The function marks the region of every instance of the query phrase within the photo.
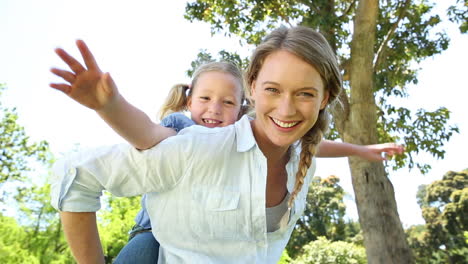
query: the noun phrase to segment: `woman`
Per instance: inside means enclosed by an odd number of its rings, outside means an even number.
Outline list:
[[[247,73],[248,91],[255,108],[256,118],[252,120],[245,116],[233,126],[215,129],[208,129],[197,126],[186,129],[176,137],[169,138],[150,150],[140,152],[128,146],[119,146],[97,150],[81,157],[72,157],[55,165],[55,174],[58,178],[53,185],[53,205],[61,211],[65,230],[88,228],[75,216],[68,220],[65,212],[92,212],[98,210],[100,191],[106,189],[117,195],[130,196],[148,192],[147,208],[151,219],[155,219],[152,232],[157,236],[161,245],[158,263],[276,263],[288,241],[296,221],[303,213],[309,183],[314,173],[313,156],[328,126],[327,106],[334,102],[341,89],[341,79],[335,56],[323,36],[307,28],[297,27],[292,29],[280,28],[271,33],[255,50]],[[85,245],[72,242],[80,235],[76,233],[68,237],[73,252],[86,252]],[[99,250],[91,247],[90,251]]]

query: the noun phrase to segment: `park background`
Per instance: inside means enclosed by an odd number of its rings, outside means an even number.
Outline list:
[[[184,18],[186,1],[165,2],[140,0],[132,1],[63,1],[1,0],[0,5],[0,81],[6,88],[0,98],[3,109],[15,109],[18,117],[17,123],[24,128],[30,142],[46,141],[52,154],[56,158],[76,148],[77,143],[83,148],[123,142],[95,113],[75,103],[62,94],[48,87],[49,83],[59,80],[48,71],[52,67],[66,67],[53,52],[54,47],[61,47],[79,57],[74,41],[79,38],[85,40],[95,55],[101,69],[111,73],[123,95],[131,102],[153,117],[173,84],[190,81],[186,72],[201,49],[214,54],[222,49],[238,53],[242,57],[247,57],[253,49],[253,45],[242,44],[239,37],[211,33],[210,24],[197,21],[191,22]],[[443,20],[434,32],[444,30],[450,38],[448,49],[414,64],[413,68],[420,68],[417,75],[418,83],[406,85],[409,96],[405,98],[391,99],[391,103],[400,104],[414,111],[420,108],[433,111],[442,106],[447,108],[451,113],[448,125],[458,127],[460,133],[455,133],[443,147],[446,153],[443,159],[437,159],[423,151],[416,157],[433,167],[424,175],[416,169],[403,168],[389,173],[393,184],[400,217],[404,228],[425,224],[416,196],[419,186],[440,180],[447,171],[461,172],[468,167],[465,151],[468,145],[465,137],[468,126],[466,119],[466,98],[467,93],[466,72],[468,37],[460,32],[459,24],[450,22],[444,14],[446,9],[458,1],[439,1],[432,12],[439,14]],[[25,174],[27,180],[0,182],[0,191],[4,194],[0,208],[2,215],[16,219],[19,224],[27,225],[34,222],[34,213],[30,212],[28,220],[23,207],[34,201],[27,199],[27,188],[45,186],[49,166],[31,162],[32,170]],[[345,191],[346,219],[357,222],[357,213],[347,158],[335,159],[319,159],[316,174],[324,179],[333,174],[340,178],[339,184]],[[112,239],[120,235],[108,233],[102,239]],[[116,225],[123,224],[109,216]],[[54,217],[54,213],[50,211],[50,222]],[[118,251],[118,245],[108,251]],[[114,203],[127,203],[117,199]],[[13,190],[22,190],[19,195]],[[110,209],[114,198],[110,198]],[[132,200],[133,206],[139,202]],[[48,224],[42,223],[44,229]],[[36,231],[45,230],[38,227]],[[65,250],[61,244],[60,250]]]

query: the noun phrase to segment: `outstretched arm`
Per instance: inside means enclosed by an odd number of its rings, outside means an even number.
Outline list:
[[[393,143],[387,143],[371,145],[358,145],[347,143],[336,142],[328,140],[323,140],[319,145],[316,157],[338,157],[357,156],[370,161],[382,161],[387,159],[387,157],[403,153],[404,149],[403,146]]]
[[[104,255],[100,241],[96,221],[96,216],[95,212],[60,212],[60,215],[65,236],[77,263],[82,264],[90,263],[94,264],[105,263]]]
[[[62,78],[66,83],[50,83],[51,87],[61,91],[77,102],[97,112],[101,118],[121,136],[131,144],[138,149],[147,149],[157,144],[168,137],[177,134],[174,130],[154,123],[145,113],[128,102],[125,99],[118,91],[117,87],[109,74],[101,71],[92,53],[83,40],[77,40],[76,44],[83,58],[85,65],[84,66],[64,50],[59,48],[55,50],[58,56],[70,67],[71,71],[54,68],[50,69],[52,73]]]

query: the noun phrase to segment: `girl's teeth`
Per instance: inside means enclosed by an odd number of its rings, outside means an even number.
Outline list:
[[[217,121],[211,120],[206,120],[205,118],[204,122],[207,123],[212,124],[219,123]]]
[[[289,128],[294,126],[299,122],[290,122],[286,123],[276,119],[272,118],[272,120],[273,120],[275,124],[279,125],[281,127],[285,128]]]

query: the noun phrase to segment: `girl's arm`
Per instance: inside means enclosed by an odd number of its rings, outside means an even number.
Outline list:
[[[104,256],[100,240],[96,222],[96,216],[95,212],[60,212],[61,221],[68,244],[75,259],[79,264],[84,263],[94,263],[98,264],[100,263],[104,264],[105,262]]]
[[[61,91],[77,102],[97,112],[101,118],[121,136],[131,144],[138,149],[147,149],[152,147],[168,137],[177,133],[173,130],[154,123],[145,113],[126,101],[124,97],[120,94],[116,86],[109,73],[103,73],[98,66],[92,53],[83,40],[77,40],[76,44],[83,58],[85,65],[84,66],[64,50],[59,48],[55,50],[58,56],[70,67],[71,71],[54,68],[50,69],[52,73],[63,79],[67,83],[50,83],[51,87]]]
[[[401,154],[404,150],[403,146],[393,143],[387,143],[371,145],[358,145],[347,143],[336,142],[328,140],[322,140],[318,147],[317,157],[338,157],[357,156],[370,161],[381,161],[386,160],[388,156],[392,156],[396,154]],[[385,155],[381,154],[385,153]]]

